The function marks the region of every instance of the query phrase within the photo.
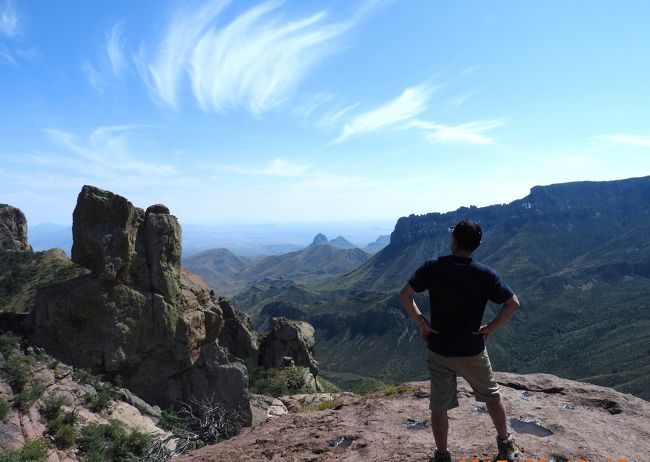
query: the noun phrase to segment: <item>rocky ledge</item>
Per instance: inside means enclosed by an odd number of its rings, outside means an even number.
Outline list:
[[[389,391],[351,400],[347,398],[332,410],[292,413],[269,419],[259,426],[245,429],[240,435],[218,445],[204,448],[179,458],[179,462],[204,462],[217,460],[240,461],[426,461],[434,448],[428,406],[429,382],[414,382]],[[520,375],[499,373],[498,378],[508,411],[511,431],[524,453],[517,460],[577,461],[581,458],[589,462],[604,462],[610,460],[647,461],[650,454],[650,402],[603,387],[563,379],[547,374]],[[495,454],[494,431],[485,407],[474,401],[470,387],[459,379],[459,407],[450,412],[450,449],[455,460],[490,460]]]

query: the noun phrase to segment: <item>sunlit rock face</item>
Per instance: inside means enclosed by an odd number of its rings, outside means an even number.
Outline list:
[[[74,365],[121,379],[125,386],[146,400],[167,407],[184,400],[215,396],[228,408],[237,409],[246,423],[250,421],[246,367],[219,345],[217,339],[224,325],[223,313],[210,290],[201,279],[181,268],[181,229],[177,220],[164,205],[157,204],[145,210],[136,207],[123,197],[91,186],[83,186],[74,212],[72,260],[90,270],[89,274],[49,286],[39,293],[33,313],[33,339],[51,353]]]
[[[32,249],[28,242],[27,235],[27,221],[22,211],[16,208],[6,204],[0,204],[0,249],[15,251],[31,251]]]

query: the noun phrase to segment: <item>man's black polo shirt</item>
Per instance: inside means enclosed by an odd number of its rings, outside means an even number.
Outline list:
[[[409,281],[410,286],[418,293],[428,289],[431,311],[431,326],[438,334],[432,333],[428,339],[428,348],[442,356],[471,356],[479,354],[485,348],[483,336],[472,334],[480,328],[487,301],[502,304],[513,296],[513,292],[497,273],[489,267],[470,258],[449,255],[425,262],[413,275]]]

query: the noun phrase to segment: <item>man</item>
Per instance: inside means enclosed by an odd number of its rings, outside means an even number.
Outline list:
[[[430,404],[432,428],[437,449],[429,462],[451,462],[451,456],[447,447],[448,423],[447,411],[458,406],[456,376],[461,375],[472,387],[476,400],[485,403],[497,432],[498,460],[513,461],[518,451],[507,430],[506,413],[485,347],[485,340],[510,318],[520,305],[515,294],[493,269],[474,260],[471,255],[481,243],[482,233],[480,225],[472,220],[463,220],[454,227],[451,242],[451,255],[428,261],[418,268],[400,293],[400,301],[408,313],[418,324],[420,334],[428,344],[428,362],[431,379],[431,391]],[[423,315],[413,298],[413,293],[428,290],[431,310],[430,323]],[[503,305],[497,316],[486,325],[481,325],[487,300]]]

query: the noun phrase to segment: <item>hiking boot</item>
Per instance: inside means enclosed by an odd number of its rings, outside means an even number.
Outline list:
[[[497,456],[492,461],[502,461],[513,462],[515,458],[520,452],[518,447],[515,443],[513,438],[509,434],[506,439],[502,439],[497,436],[497,440],[498,452]]]
[[[444,453],[440,452],[436,449],[434,453],[434,455],[429,458],[429,462],[452,462],[451,456],[449,451],[448,451]]]

